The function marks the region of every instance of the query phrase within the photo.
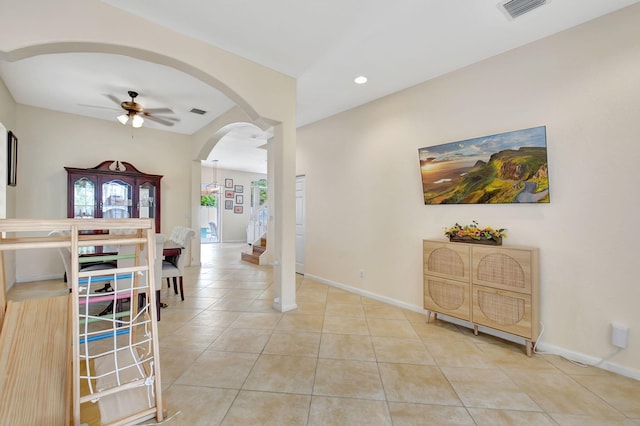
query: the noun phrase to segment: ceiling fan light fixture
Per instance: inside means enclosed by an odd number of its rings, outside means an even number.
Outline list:
[[[219,160],[216,159],[212,160],[212,182],[206,185],[205,188],[206,193],[209,195],[220,192],[220,187],[222,186],[218,183],[217,178],[217,169],[218,161]]]
[[[366,76],[361,76],[363,75],[356,77],[354,80],[355,83],[361,85],[367,83],[368,79]]]
[[[216,193],[218,193],[220,190],[220,185],[216,183],[211,183],[206,185],[205,190],[209,195]]]
[[[129,115],[127,114],[122,114],[117,117],[117,119],[121,124],[126,125],[128,121],[129,117]]]
[[[136,114],[136,115],[133,116],[132,121],[132,127],[137,128],[141,127],[144,121],[144,120],[141,116]]]

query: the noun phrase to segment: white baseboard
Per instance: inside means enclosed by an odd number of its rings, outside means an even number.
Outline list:
[[[275,297],[272,306],[272,308],[282,313],[292,311],[298,308],[296,303],[284,306],[282,305],[279,297]]]
[[[57,279],[63,280],[64,276],[64,274],[48,274],[46,275],[32,276],[20,277],[20,279],[17,279],[15,283],[24,283],[40,281],[45,281]]]
[[[356,288],[337,282],[333,281],[311,274],[305,273],[304,276],[319,282],[338,288],[383,302],[418,313],[427,313],[422,307],[411,305],[401,301]]]
[[[538,341],[537,348],[540,352],[556,355],[609,371],[624,376],[640,380],[640,371],[614,363],[610,361],[574,351],[564,348]],[[395,299],[383,296],[310,274],[304,276],[319,282],[376,300],[384,302],[397,307],[420,313],[426,313],[426,310],[419,306],[411,305]],[[520,344],[524,344],[524,339],[509,334],[479,326],[479,331],[483,333],[491,335]],[[442,318],[451,323],[469,328],[473,328],[472,324],[468,322],[441,314],[438,314],[438,318]]]
[[[13,281],[9,283],[6,286],[5,293],[9,291],[13,286],[14,285],[16,284],[16,281]]]
[[[576,361],[587,365],[602,369],[624,376],[640,380],[640,371],[638,370],[617,364],[608,360],[577,352],[564,348],[542,342],[537,344],[537,349],[541,352],[557,355],[570,360]]]

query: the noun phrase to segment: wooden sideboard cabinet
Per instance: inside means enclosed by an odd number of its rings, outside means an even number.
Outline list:
[[[83,168],[65,167],[68,177],[68,218],[109,218],[113,219],[134,218],[153,218],[155,223],[155,229],[157,233],[161,233],[161,212],[160,208],[161,192],[160,182],[163,176],[143,173],[130,163],[117,161],[105,161],[92,168]]]
[[[532,356],[533,345],[539,334],[539,252],[537,248],[511,246],[509,247],[480,245],[432,240],[423,240],[424,277],[424,307],[428,312],[428,321],[433,311],[437,319],[438,313],[461,319],[470,322],[474,328],[474,333],[478,335],[478,326],[483,326],[521,337],[525,340],[527,356]]]

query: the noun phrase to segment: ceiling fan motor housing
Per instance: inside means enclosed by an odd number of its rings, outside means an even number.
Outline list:
[[[121,107],[127,111],[132,112],[139,113],[143,111],[143,106],[135,102],[135,99],[138,95],[138,93],[134,91],[128,91],[129,96],[131,97],[131,101],[125,101],[121,102]]]
[[[138,104],[139,103],[125,101],[121,103],[121,107],[126,110],[130,112],[134,112],[139,113],[144,110],[143,109],[142,105]]]

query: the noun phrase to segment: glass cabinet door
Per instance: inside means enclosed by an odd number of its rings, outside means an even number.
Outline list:
[[[86,177],[81,177],[73,183],[73,218],[94,218],[96,215],[96,186],[93,180]]]
[[[132,185],[120,179],[114,179],[102,183],[101,214],[103,218],[115,219],[128,218],[132,217]]]
[[[139,187],[139,201],[138,199],[139,218],[155,218],[156,187],[152,183],[148,182],[143,182]]]

